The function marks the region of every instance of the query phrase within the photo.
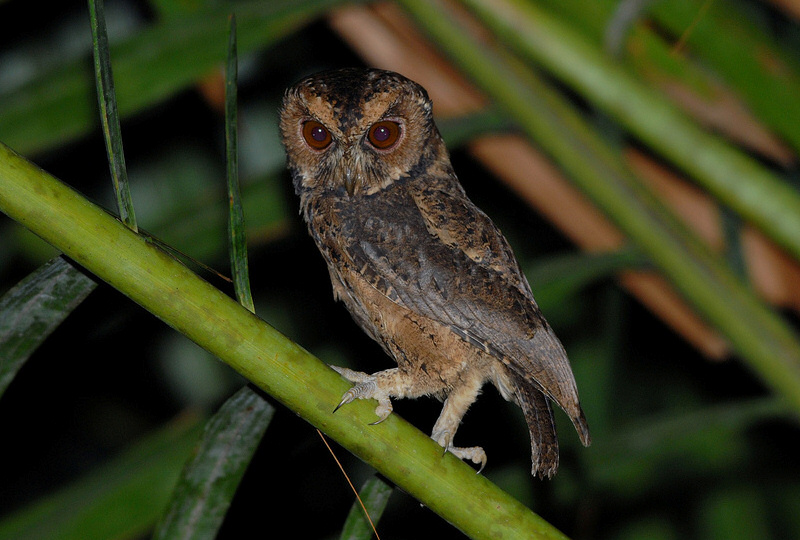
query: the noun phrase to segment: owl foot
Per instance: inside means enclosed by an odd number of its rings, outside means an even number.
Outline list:
[[[378,420],[369,425],[374,425],[382,422],[393,412],[393,407],[390,400],[390,395],[378,383],[376,376],[336,366],[329,366],[346,379],[356,384],[343,395],[342,399],[333,412],[336,412],[340,407],[357,399],[376,399],[379,403],[375,410]]]
[[[448,431],[434,431],[431,436],[439,445],[443,447],[445,452],[450,452],[461,460],[469,460],[480,466],[477,472],[478,475],[485,467],[487,460],[486,452],[480,447],[470,447],[462,448],[452,446],[452,437]]]

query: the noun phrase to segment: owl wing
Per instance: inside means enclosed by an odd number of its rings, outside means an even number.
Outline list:
[[[576,384],[564,349],[541,314],[509,245],[492,221],[471,202],[457,183],[445,184],[429,180],[405,184],[407,189],[362,204],[361,219],[350,220],[347,228],[354,228],[346,237],[354,240],[345,247],[346,256],[356,270],[383,294],[396,303],[448,326],[462,338],[504,362],[514,379],[534,385],[557,403],[570,415],[584,442],[588,443],[588,429],[578,401]]]

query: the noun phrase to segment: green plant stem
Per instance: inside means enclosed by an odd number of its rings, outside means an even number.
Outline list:
[[[368,425],[375,420],[374,401],[357,401],[333,415],[332,411],[350,385],[331,369],[142,237],[131,232],[118,221],[67,186],[0,144],[0,209],[140,305],[220,359],[373,467],[472,538],[565,538],[559,531],[449,453],[444,455],[436,442],[394,414],[379,425]]]
[[[463,0],[501,40],[528,58],[542,65],[594,103],[614,116],[635,134],[692,177],[716,197],[762,230],[796,257],[800,259],[800,194],[787,183],[779,179],[758,163],[719,138],[703,130],[686,115],[632,76],[606,54],[543,10],[530,3],[517,0]]]
[[[553,157],[572,179],[642,250],[672,282],[697,311],[718,328],[753,369],[778,393],[785,397],[800,412],[800,341],[788,325],[756,297],[640,184],[636,182],[621,160],[565,101],[531,72],[470,37],[468,32],[453,22],[454,18],[437,0],[402,0],[401,4],[460,68],[516,122],[520,129]]]

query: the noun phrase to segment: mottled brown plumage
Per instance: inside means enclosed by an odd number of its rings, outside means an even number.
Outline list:
[[[505,238],[489,218],[467,198],[451,167],[449,156],[432,118],[432,105],[423,87],[397,74],[379,70],[347,69],[318,74],[303,80],[286,92],[281,113],[281,130],[295,189],[301,200],[301,212],[318,247],[327,263],[336,298],[343,301],[358,324],[396,361],[398,367],[369,375],[343,368],[334,368],[356,385],[346,393],[340,405],[356,399],[377,398],[379,422],[392,412],[391,399],[432,395],[445,402],[431,435],[439,444],[461,458],[485,465],[486,457],[481,447],[457,448],[451,444],[462,418],[486,382],[494,383],[503,397],[522,407],[532,442],[532,474],[551,477],[558,467],[558,445],[550,401],[555,401],[571,418],[585,446],[591,441],[566,353],[536,305],[529,286]]]

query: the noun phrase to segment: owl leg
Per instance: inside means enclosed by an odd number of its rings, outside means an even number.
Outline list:
[[[472,447],[460,448],[452,446],[452,442],[459,426],[470,405],[475,401],[480,391],[483,381],[476,379],[455,387],[450,393],[444,403],[443,409],[433,428],[431,437],[441,446],[462,460],[469,460],[480,465],[479,473],[484,467],[488,458],[481,447]]]
[[[398,384],[402,382],[403,374],[396,368],[385,370],[371,375],[336,366],[329,366],[348,380],[356,384],[345,393],[341,401],[334,410],[334,412],[344,405],[358,399],[376,399],[379,403],[375,410],[378,420],[371,424],[378,424],[387,418],[393,410],[390,398],[394,396],[402,397],[401,393],[397,391]]]

